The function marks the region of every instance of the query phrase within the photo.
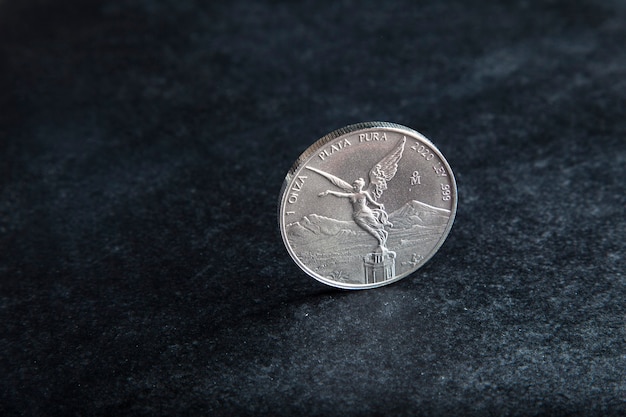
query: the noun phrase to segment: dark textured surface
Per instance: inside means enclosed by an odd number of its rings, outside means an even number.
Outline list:
[[[5,415],[517,415],[617,415],[626,413],[626,243],[626,1],[468,2],[259,2],[0,0],[0,414]],[[457,173],[459,206],[456,223],[445,245],[424,269],[392,286],[360,293],[328,289],[300,272],[284,250],[276,224],[276,202],[283,177],[299,154],[320,136],[344,125],[367,120],[386,120],[411,126],[433,139]]]

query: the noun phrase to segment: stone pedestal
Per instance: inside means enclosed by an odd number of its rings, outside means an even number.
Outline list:
[[[396,256],[395,252],[389,251],[387,249],[379,247],[378,249],[364,257],[365,283],[368,284],[380,282],[393,278],[395,275],[395,260]]]

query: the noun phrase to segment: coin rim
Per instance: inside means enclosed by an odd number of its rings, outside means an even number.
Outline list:
[[[297,159],[288,172],[283,183],[279,194],[278,215],[278,224],[283,242],[290,256],[299,267],[308,275],[320,282],[333,287],[352,290],[371,289],[391,284],[405,278],[420,269],[433,258],[446,240],[455,220],[458,201],[458,195],[455,176],[448,162],[439,149],[427,138],[422,134],[406,126],[390,122],[373,121],[354,124],[335,130],[324,136],[308,147]],[[322,147],[335,140],[358,131],[367,131],[375,129],[386,129],[413,136],[427,144],[437,154],[447,170],[454,191],[453,200],[449,221],[439,240],[429,254],[416,268],[388,280],[370,284],[353,284],[337,282],[324,277],[316,273],[303,263],[295,253],[286,235],[284,216],[284,210],[287,199],[285,191],[290,185],[295,175],[317,152]]]

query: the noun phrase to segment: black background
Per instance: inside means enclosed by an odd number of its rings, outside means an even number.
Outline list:
[[[0,412],[5,415],[616,415],[626,412],[625,238],[626,234],[626,1],[424,1],[420,2],[284,1],[0,0]],[[444,246],[422,270],[395,284],[375,290],[351,292],[328,288],[301,272],[285,251],[277,228],[276,207],[282,179],[299,154],[321,136],[346,124],[380,119],[407,125],[427,135],[446,156],[457,176],[459,204],[456,222]]]

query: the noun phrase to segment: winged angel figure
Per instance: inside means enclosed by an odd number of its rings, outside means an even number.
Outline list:
[[[396,148],[387,155],[369,171],[369,185],[366,190],[364,178],[359,178],[351,184],[329,173],[307,166],[306,168],[326,178],[334,185],[346,191],[340,192],[329,190],[319,193],[320,198],[330,195],[337,197],[349,199],[353,207],[353,219],[357,225],[377,239],[382,250],[387,250],[386,245],[388,234],[384,226],[393,227],[392,223],[388,219],[388,215],[383,205],[377,201],[387,188],[387,183],[396,175],[398,163],[402,156],[406,140],[406,136]],[[375,208],[370,208],[367,204],[371,204]]]

